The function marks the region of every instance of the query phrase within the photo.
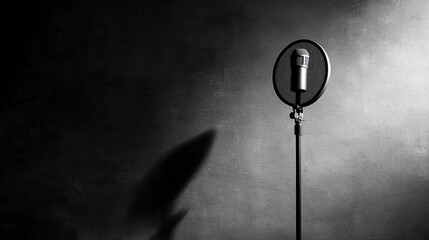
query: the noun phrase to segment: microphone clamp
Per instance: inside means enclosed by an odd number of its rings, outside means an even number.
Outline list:
[[[298,106],[293,107],[293,113],[292,111],[289,115],[290,119],[294,119],[295,121],[295,123],[300,123],[303,119],[304,115],[303,113],[303,109],[302,107],[297,105]]]

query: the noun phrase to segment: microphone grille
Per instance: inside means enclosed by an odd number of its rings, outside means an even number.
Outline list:
[[[299,56],[304,56],[309,57],[309,54],[307,50],[302,48],[298,48],[294,50],[295,54]]]
[[[296,60],[295,64],[300,66],[307,67],[308,67],[309,59],[309,54],[307,50],[306,49],[298,48],[294,50],[291,56],[296,59],[295,62]]]

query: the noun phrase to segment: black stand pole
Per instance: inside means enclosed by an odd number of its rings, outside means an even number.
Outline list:
[[[300,123],[296,121],[295,124],[296,146],[296,238],[297,240],[301,240],[301,138],[300,140],[301,132],[301,125]]]
[[[303,118],[303,108],[299,106],[300,104],[300,100],[301,96],[300,92],[296,92],[296,105],[293,109],[293,111],[290,115],[290,118],[295,120],[294,133],[296,137],[296,239],[301,240],[301,184],[301,141],[300,136],[302,135],[301,128],[301,122]]]

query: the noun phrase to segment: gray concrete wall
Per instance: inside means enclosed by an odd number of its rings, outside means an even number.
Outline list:
[[[295,169],[293,123],[288,117],[290,109],[277,98],[273,90],[271,76],[275,59],[284,46],[296,39],[309,38],[319,42],[329,54],[332,67],[331,83],[321,99],[305,110],[302,156],[303,239],[429,239],[429,221],[429,80],[429,4],[423,1],[185,1],[83,1],[71,3],[39,1],[5,6],[7,42],[4,55],[9,59],[2,77],[1,100],[1,238],[12,239],[295,239]]]

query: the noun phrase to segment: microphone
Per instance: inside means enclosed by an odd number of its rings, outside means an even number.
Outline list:
[[[305,92],[307,89],[307,72],[309,61],[309,54],[307,50],[301,48],[297,48],[292,52],[291,57],[291,91],[296,92]]]

